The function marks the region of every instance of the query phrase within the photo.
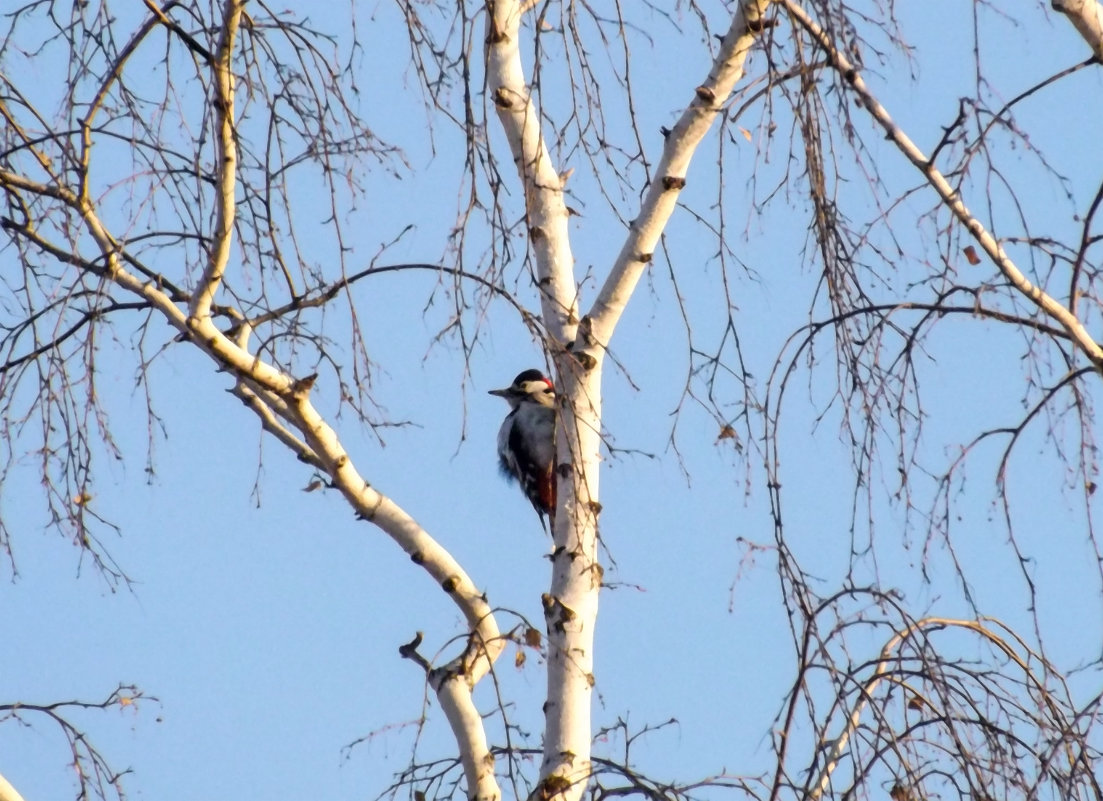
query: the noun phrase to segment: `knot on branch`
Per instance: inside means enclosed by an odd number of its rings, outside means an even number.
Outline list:
[[[414,638],[408,643],[399,646],[398,652],[402,658],[412,660],[427,672],[430,670],[430,664],[424,657],[419,654],[417,650],[423,640],[423,632],[417,631]]]
[[[591,354],[584,351],[576,351],[572,349],[570,353],[573,358],[585,371],[589,371],[593,369],[597,366],[597,359]]]
[[[500,109],[511,109],[514,105],[514,101],[510,96],[509,90],[504,87],[500,87],[494,91],[494,104]]]
[[[591,573],[591,587],[599,587],[603,586],[603,580],[604,570],[602,566],[596,562],[591,565],[589,569]]]
[[[540,597],[544,609],[546,624],[548,631],[561,633],[565,630],[565,626],[576,618],[577,614],[558,599],[546,592]]]
[[[586,345],[594,344],[593,333],[593,319],[588,315],[584,315],[579,324],[579,328],[577,334],[578,338]]]
[[[746,20],[746,34],[756,35],[761,33],[765,30],[775,26],[777,20],[770,20],[759,18],[755,18]]]
[[[289,393],[292,398],[296,400],[302,400],[306,398],[318,378],[318,373],[314,373],[293,382],[290,388]]]
[[[686,180],[684,177],[676,176],[665,176],[661,179],[665,191],[678,190],[683,189],[686,185]]]
[[[572,784],[570,780],[560,775],[554,774],[546,777],[540,783],[531,797],[543,801],[548,801],[558,795],[564,794],[571,788]]]
[[[451,594],[455,592],[460,583],[459,577],[455,576],[450,576],[442,582],[442,588],[446,593]]]
[[[490,29],[484,42],[488,45],[497,45],[509,40],[509,36],[499,28],[492,18],[489,26]],[[493,9],[492,4],[487,13],[493,14]]]
[[[716,98],[714,90],[710,87],[702,85],[697,87],[695,90],[696,97],[703,102],[711,105],[715,103]]]

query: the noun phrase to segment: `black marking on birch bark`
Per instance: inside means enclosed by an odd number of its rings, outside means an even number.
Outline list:
[[[642,263],[646,264],[651,262],[653,258],[653,253],[640,253],[636,255],[636,260]]]
[[[413,563],[418,565],[422,565],[425,560],[424,554],[420,551],[416,551],[410,554],[410,558]]]
[[[439,691],[442,686],[448,681],[455,679],[464,677],[466,668],[464,665],[448,664],[428,671],[428,685],[435,691]]]
[[[571,473],[571,465],[568,461],[557,465],[556,471],[559,477],[564,478],[568,478]]]
[[[573,621],[578,615],[558,599],[544,592],[541,597],[546,622],[549,633],[553,632],[562,633],[565,629],[565,623]]]
[[[294,381],[290,389],[290,393],[293,398],[300,399],[305,398],[309,393],[318,378],[318,373],[314,373],[302,378]]]
[[[596,358],[590,354],[583,351],[576,352],[572,351],[571,354],[576,362],[585,370],[589,371],[595,368],[597,364]]]
[[[702,85],[697,87],[695,91],[697,98],[706,103],[710,104],[714,104],[716,99],[715,93],[713,89],[707,86]]]
[[[597,501],[590,501],[588,504],[589,509],[596,518],[601,512],[603,508],[602,504]]]
[[[513,101],[509,96],[508,90],[504,87],[499,87],[494,93],[494,103],[498,108],[507,109],[511,109],[513,106]]]
[[[599,564],[593,563],[590,568],[594,580],[591,585],[593,586],[599,587],[603,585],[604,568]]]
[[[750,34],[758,34],[769,28],[776,26],[776,20],[768,20],[760,18],[755,19],[748,19],[746,23],[746,31]]]
[[[358,512],[356,516],[357,519],[370,521],[374,519],[374,517],[381,505],[383,500],[383,496],[377,494],[375,504],[366,512]],[[365,486],[369,486],[366,483]]]
[[[676,176],[664,176],[662,180],[663,187],[666,191],[683,189],[686,185],[686,180],[684,177]]]
[[[508,36],[491,20],[490,29],[485,40],[485,44],[496,45],[508,40]],[[488,13],[493,14],[493,9],[492,7],[488,9]]]
[[[458,577],[450,576],[442,582],[442,587],[446,593],[451,594],[455,592],[458,585],[459,585],[459,581]]]
[[[572,784],[570,780],[565,777],[558,775],[549,775],[541,782],[536,791],[535,795],[542,801],[546,801],[558,795],[566,793],[571,788]]]
[[[668,138],[671,133],[672,133],[671,129],[664,126],[660,126],[660,132],[664,139]]]
[[[546,234],[543,228],[539,226],[532,226],[529,230],[529,235],[532,240],[537,241],[544,239]]]

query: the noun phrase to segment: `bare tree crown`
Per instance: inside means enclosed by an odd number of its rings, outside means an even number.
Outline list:
[[[165,433],[152,380],[167,354],[193,353],[221,377],[271,449],[263,460],[297,459],[306,485],[389,539],[450,603],[460,631],[449,643],[428,643],[416,619],[398,653],[420,673],[451,734],[455,755],[413,758],[385,792],[393,796],[580,800],[584,796],[815,798],[1098,799],[1099,689],[1080,682],[1099,667],[1099,626],[1066,651],[1068,618],[1098,621],[1103,559],[1094,526],[1098,465],[1094,404],[1103,358],[1099,253],[1103,180],[1094,144],[1079,141],[1080,110],[1098,107],[1103,8],[1097,0],[1069,0],[1002,11],[982,2],[946,29],[944,54],[911,48],[913,7],[829,0],[607,5],[509,0],[398,3],[336,21],[333,7],[283,10],[256,0],[33,3],[5,10],[0,31],[0,243],[0,495],[34,476],[36,509],[110,588],[132,586],[115,524],[95,500],[104,462],[130,460],[104,385],[130,374],[143,401],[149,473]],[[731,467],[731,518],[741,561],[732,572],[770,569],[791,652],[791,683],[766,734],[768,762],[734,772],[660,781],[634,759],[640,742],[667,724],[594,718],[599,599],[619,583],[616,548],[659,548],[674,572],[689,531],[635,530],[630,545],[612,533],[643,512],[605,513],[602,464],[652,455],[616,425],[620,395],[647,383],[670,391],[659,444],[691,482],[705,442]],[[460,482],[386,475],[352,439],[363,428],[378,446],[409,418],[378,395],[381,344],[369,331],[392,310],[397,283],[418,284],[423,314],[392,340],[423,333],[426,351],[447,353],[468,391],[498,330],[524,331],[555,387],[539,420],[555,439],[534,504],[553,521],[547,585],[537,588],[542,624],[497,605],[476,576],[485,564],[456,556],[449,535],[418,522],[431,490]],[[4,722],[50,721],[67,737],[81,797],[122,795],[122,776],[70,718],[76,712],[153,703],[137,688],[122,684],[102,702],[0,703]],[[371,69],[384,23],[401,26],[406,86],[420,91],[415,143],[405,104],[399,126]],[[526,712],[502,690],[503,652],[519,667],[539,660],[548,682],[541,703]],[[1062,31],[1065,51],[993,67],[989,50],[1025,47],[1011,25]],[[954,67],[955,95],[909,104],[926,71]],[[669,326],[651,346],[628,314],[647,296]],[[0,545],[15,576],[24,518],[0,510]],[[752,643],[737,643],[733,670],[778,670]],[[418,187],[407,219],[392,209],[400,183]],[[450,220],[424,235],[421,204],[441,216],[445,196]],[[1075,588],[1046,572],[1086,562]],[[651,511],[673,495],[662,481],[643,497]],[[977,544],[994,519],[1001,542]],[[538,735],[517,722],[543,715]],[[19,797],[0,776],[0,800]],[[441,725],[423,711],[414,728]]]

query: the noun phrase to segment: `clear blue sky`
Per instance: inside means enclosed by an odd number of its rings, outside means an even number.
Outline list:
[[[406,765],[423,701],[423,677],[396,649],[422,629],[429,657],[463,629],[447,598],[393,545],[330,492],[304,493],[311,472],[259,431],[257,421],[226,392],[231,380],[183,345],[156,361],[148,378],[168,436],[157,438],[154,477],[145,476],[146,425],[129,330],[99,344],[100,390],[126,461],[100,458],[92,506],[122,529],[107,546],[137,584],[116,593],[45,523],[32,457],[5,488],[0,508],[13,534],[18,578],[0,584],[1,700],[33,702],[104,697],[119,681],[136,683],[161,701],[74,716],[115,767],[135,769],[124,785],[133,799],[371,799]],[[654,454],[611,457],[602,476],[602,536],[617,564],[606,577],[621,584],[603,595],[597,655],[596,724],[680,722],[640,742],[634,763],[656,777],[686,779],[721,771],[756,774],[770,764],[769,729],[793,676],[793,655],[770,550],[749,554],[738,538],[770,546],[773,540],[763,474],[753,454],[749,468],[704,413],[687,403],[676,428],[684,470],[668,441],[687,364],[685,338],[665,262],[658,259],[620,327],[614,350],[638,391],[610,364],[606,372],[606,425],[617,447]],[[481,331],[466,385],[457,347],[431,343],[449,309],[423,311],[434,279],[424,275],[380,278],[353,292],[378,371],[374,391],[391,416],[416,425],[384,430],[385,448],[347,413],[335,423],[364,477],[404,506],[459,558],[493,602],[540,624],[548,544],[529,505],[495,472],[494,437],[506,406],[485,393],[543,358],[511,310],[499,302]],[[396,10],[382,3],[360,14],[362,112],[383,138],[402,147],[409,166],[397,181],[378,173],[350,242],[363,263],[408,222],[416,225],[388,261],[437,261],[455,220],[462,143],[447,125],[428,140],[425,112]],[[744,185],[757,164],[762,187],[778,180],[786,164],[788,123],[778,103],[780,133],[767,148],[756,111],[743,122],[754,140],[731,142],[724,175],[732,247],[751,272],[733,288],[743,348],[761,393],[787,334],[804,322],[817,275],[805,256],[807,210],[802,188],[757,215]],[[1040,615],[1051,654],[1067,669],[1099,654],[1100,592],[1075,493],[1063,489],[1064,470],[1032,430],[1011,467],[1017,530],[1041,589]],[[827,363],[790,387],[781,452],[789,544],[828,593],[847,570],[853,478],[836,408],[827,412],[834,373]],[[940,327],[919,367],[929,412],[922,458],[943,466],[963,436],[1022,416],[1021,338],[964,316]],[[866,58],[867,80],[920,145],[929,149],[973,89],[970,8],[937,2],[937,14],[900,7],[904,36],[914,48],[915,83],[902,60]],[[954,540],[981,607],[1028,631],[1027,599],[994,504],[997,448],[985,446],[971,467]],[[1098,114],[1101,80],[1097,70],[1040,93],[1019,111],[1034,144],[1070,179],[1082,208],[1099,180]],[[1088,52],[1069,24],[1039,5],[1023,4],[1021,25],[981,12],[985,71],[995,93],[1009,98]],[[656,16],[653,41],[631,38],[642,136],[652,162],[659,158],[661,125],[670,125],[709,69],[693,19],[681,19],[684,35]],[[931,583],[920,577],[922,535],[904,533],[900,511],[883,502],[895,481],[891,461],[874,478],[880,581],[901,591],[912,613],[969,614],[943,548],[927,554]],[[0,771],[30,800],[72,797],[66,747],[55,728],[29,717],[34,726],[0,725]],[[670,229],[669,250],[700,341],[708,343],[723,322],[714,241],[683,211]],[[578,272],[602,276],[619,246],[619,228],[580,163],[568,165],[580,215],[572,225]],[[516,718],[538,748],[544,677],[534,653],[520,670],[508,652],[497,676]],[[1068,207],[1024,152],[1011,178],[1036,188],[1021,197],[1033,230],[1069,238]],[[716,197],[715,136],[700,151],[683,201],[705,214]],[[852,107],[890,188],[913,186],[919,178]],[[454,753],[445,721],[432,704],[418,754],[425,759]],[[343,36],[339,13],[294,2],[321,27]],[[299,233],[328,213],[305,185]],[[934,244],[901,222],[900,240],[933,261]],[[861,193],[844,190],[853,217],[873,216]],[[913,219],[934,202],[919,194],[897,214]],[[858,562],[857,584],[875,580],[869,560]],[[321,409],[333,412],[332,387],[318,387]],[[483,710],[494,708],[488,683],[476,695]],[[616,756],[622,746],[614,738],[596,750]],[[748,73],[761,75],[762,55],[755,53]],[[1079,679],[1099,689],[1095,672]]]

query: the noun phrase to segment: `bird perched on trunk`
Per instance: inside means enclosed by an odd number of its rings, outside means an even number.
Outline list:
[[[498,434],[497,449],[502,473],[520,484],[522,490],[538,513],[543,526],[545,514],[553,523],[556,503],[556,485],[554,473],[555,392],[552,382],[537,369],[529,369],[520,373],[509,387],[488,392],[503,398],[510,404],[511,410],[503,422]]]

